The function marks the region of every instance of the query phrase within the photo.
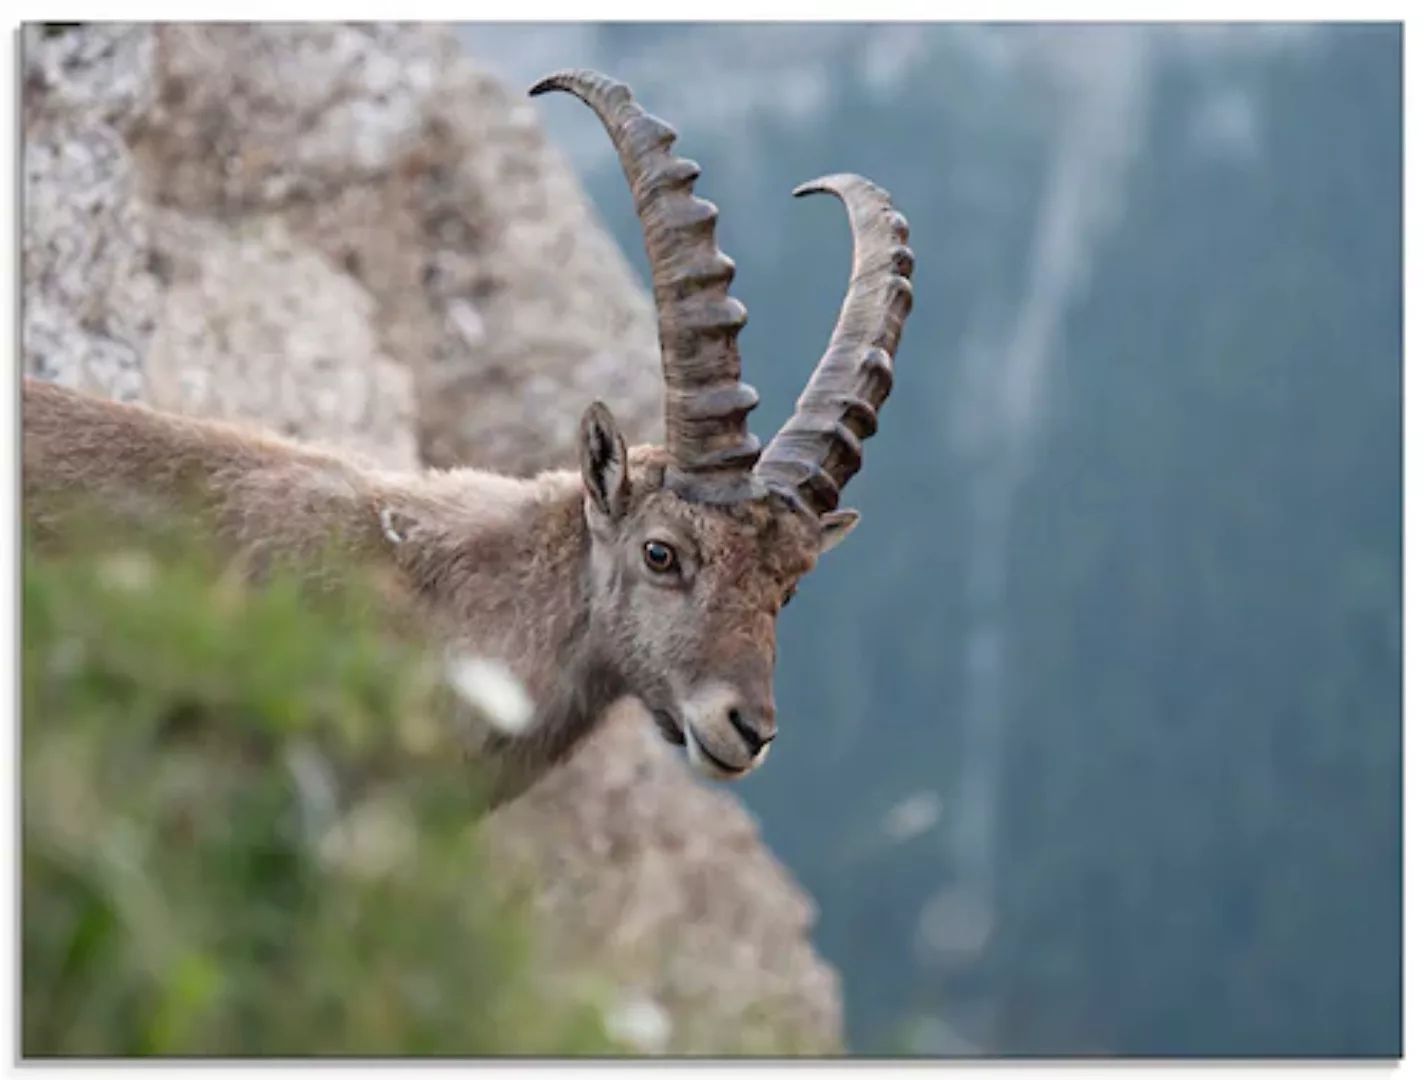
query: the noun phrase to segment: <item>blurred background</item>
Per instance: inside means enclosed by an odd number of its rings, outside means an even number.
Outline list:
[[[898,361],[897,385],[848,501],[866,514],[852,544],[827,559],[783,619],[778,690],[784,725],[777,756],[738,791],[820,909],[815,941],[842,974],[852,1052],[1395,1055],[1401,1048],[1401,678],[1402,34],[1399,26],[568,25],[464,25],[468,51],[521,86],[560,66],[594,65],[632,84],[643,104],[679,127],[682,151],[705,168],[699,191],[721,207],[720,244],[738,263],[735,293],[752,311],[742,339],[745,370],[764,400],[751,423],[765,441],[789,411],[832,327],[850,263],[849,231],[834,199],[792,201],[793,186],[828,171],[862,171],[889,190],[912,224],[917,302]],[[634,266],[647,272],[631,200],[601,127],[576,101],[552,97],[540,109]]]

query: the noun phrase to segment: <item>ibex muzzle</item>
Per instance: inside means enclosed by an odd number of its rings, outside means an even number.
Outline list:
[[[692,194],[698,165],[671,154],[676,132],[638,106],[627,87],[594,71],[565,71],[539,81],[531,94],[559,90],[574,94],[596,113],[612,139],[634,198],[651,266],[666,394],[664,447],[632,459],[611,415],[600,402],[590,406],[581,423],[581,464],[588,535],[590,626],[618,667],[617,679],[653,713],[666,737],[683,746],[698,771],[721,780],[742,776],[763,762],[777,730],[773,690],[776,616],[820,556],[845,538],[859,518],[854,510],[838,508],[841,490],[860,467],[862,441],[875,433],[879,411],[892,387],[892,363],[912,300],[908,225],[881,190],[862,177],[842,173],[805,184],[794,193],[827,192],[839,197],[849,212],[856,247],[849,290],[828,346],[792,416],[764,450],[746,425],[758,394],[742,380],[738,340],[747,312],[728,292],[735,265],[715,244],[716,207]]]

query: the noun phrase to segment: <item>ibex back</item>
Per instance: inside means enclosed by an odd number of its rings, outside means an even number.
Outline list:
[[[773,690],[776,616],[819,557],[847,536],[859,515],[837,506],[892,384],[892,361],[911,302],[908,228],[883,191],[856,175],[827,176],[796,191],[834,193],[848,208],[856,245],[850,287],[831,340],[792,416],[764,450],[746,426],[758,395],[742,381],[737,340],[746,312],[727,292],[735,267],[714,242],[716,208],[691,193],[698,166],[671,153],[675,132],[634,103],[627,87],[592,71],[568,71],[543,79],[530,92],[567,91],[595,110],[612,139],[632,190],[652,267],[666,395],[664,445],[628,449],[608,408],[592,403],[580,423],[579,469],[518,480],[468,468],[401,475],[258,432],[108,401],[26,378],[24,388],[24,489],[27,516],[44,520],[55,496],[84,491],[112,508],[161,505],[207,512],[219,536],[245,553],[320,554],[334,548],[394,566],[408,593],[453,645],[504,662],[529,691],[536,714],[523,735],[483,730],[473,750],[495,768],[500,798],[512,797],[570,752],[616,699],[634,696],[704,776],[739,778],[764,762],[777,727]]]

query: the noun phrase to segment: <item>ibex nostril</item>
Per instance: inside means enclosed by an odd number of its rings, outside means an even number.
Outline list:
[[[761,733],[745,712],[737,707],[733,707],[728,710],[728,717],[729,721],[742,737],[754,754],[775,737],[775,732],[765,734]]]

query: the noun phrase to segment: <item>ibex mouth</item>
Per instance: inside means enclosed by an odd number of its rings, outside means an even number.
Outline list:
[[[690,742],[689,747],[690,755],[696,763],[700,760],[703,765],[711,765],[714,772],[723,775],[714,778],[730,779],[737,778],[749,771],[746,767],[742,768],[731,765],[714,754],[698,736],[696,730],[690,725],[687,730],[687,737]]]
[[[669,712],[655,708],[652,712],[656,724],[661,734],[670,744],[680,747],[686,745],[686,737],[682,726]]]

